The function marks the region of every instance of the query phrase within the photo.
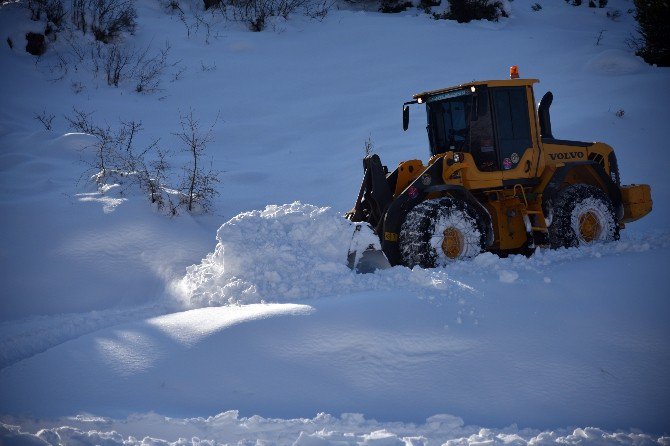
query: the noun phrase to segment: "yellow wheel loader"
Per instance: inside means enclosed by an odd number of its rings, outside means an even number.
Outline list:
[[[471,258],[484,251],[505,255],[513,253],[531,254],[537,246],[556,248],[578,246],[618,239],[623,226],[648,214],[653,209],[649,185],[621,185],[616,157],[612,148],[604,143],[561,140],[552,135],[549,110],[553,97],[551,91],[545,94],[536,108],[533,87],[539,80],[518,78],[518,68],[511,67],[509,80],[476,81],[448,88],[419,93],[403,105],[403,129],[408,129],[410,104],[425,104],[427,115],[427,130],[431,156],[426,165],[420,160],[403,161],[391,173],[376,154],[364,158],[364,178],[354,207],[345,217],[358,223],[349,253],[349,266],[363,272],[392,265],[431,267],[444,266],[455,260]],[[379,241],[363,247],[355,238],[372,228]]]

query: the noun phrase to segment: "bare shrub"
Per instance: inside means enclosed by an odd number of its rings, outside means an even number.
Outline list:
[[[45,3],[44,9],[47,20],[55,25],[60,28],[62,26],[66,13],[62,0],[47,0]]]
[[[161,0],[171,14],[177,13],[180,20],[186,28],[188,38],[202,30],[206,35],[205,42],[209,44],[211,37],[218,38],[212,30],[212,19],[218,15],[226,19],[243,23],[252,31],[261,31],[265,29],[270,17],[279,17],[288,18],[290,14],[299,13],[318,20],[323,19],[337,0],[202,0],[197,2],[199,7],[185,3],[171,7],[169,2],[176,2],[180,0]],[[188,10],[183,5],[188,5]]]
[[[398,13],[404,11],[409,8],[412,7],[412,3],[410,1],[396,0],[381,0],[380,3],[379,11],[385,13]]]
[[[89,10],[91,21],[91,30],[97,41],[108,43],[124,31],[133,32],[136,26],[136,20],[137,14],[132,0],[89,0]]]
[[[121,126],[115,137],[116,144],[115,163],[115,169],[127,172],[136,172],[143,163],[144,155],[148,152],[149,148],[137,156],[135,152],[134,145],[138,133],[143,129],[141,121],[136,121],[132,120],[127,122],[121,120]]]
[[[31,13],[31,20],[36,21],[40,21],[43,10],[42,7],[43,2],[38,0],[30,0],[27,2],[27,6]]]
[[[117,158],[118,166],[114,172],[128,180],[129,185],[137,185],[146,195],[150,202],[160,210],[167,208],[168,213],[173,216],[178,214],[178,206],[166,191],[171,189],[167,186],[170,165],[167,159],[170,153],[158,148],[159,139],[157,139],[140,151],[136,151],[135,146],[136,137],[143,128],[141,121],[135,121],[125,122],[121,121],[121,127],[117,135]],[[154,158],[147,162],[147,157],[153,154]]]
[[[172,199],[166,196],[167,173],[170,168],[167,158],[168,152],[162,150],[158,147],[159,139],[155,140],[139,151],[136,148],[137,135],[143,130],[142,121],[120,121],[121,127],[114,133],[110,132],[109,138],[99,138],[99,143],[94,147],[98,148],[107,140],[111,141],[112,151],[108,154],[110,162],[106,170],[100,172],[93,177],[101,184],[100,179],[107,180],[111,178],[120,183],[124,183],[126,188],[136,186],[145,193],[150,202],[155,205],[161,211],[167,204],[170,215],[177,215],[177,208]],[[155,157],[147,162],[149,156]]]
[[[184,25],[186,29],[188,38],[197,34],[202,30],[204,30],[205,36],[205,43],[209,45],[212,34],[212,25],[211,21],[218,11],[226,18],[226,5],[219,1],[216,5],[209,6],[209,12],[203,9],[200,9],[192,4],[190,6],[187,15],[181,7],[176,11],[180,20]],[[218,38],[218,35],[213,36]]]
[[[374,150],[374,144],[372,140],[371,135],[369,135],[367,139],[364,142],[364,152],[366,157],[372,154]]]
[[[136,82],[135,90],[139,93],[150,93],[158,90],[163,74],[168,64],[167,60],[170,49],[170,43],[166,42],[165,47],[153,56],[149,56],[149,52],[150,46],[148,46],[140,53],[136,57],[135,66],[133,70],[134,78]]]
[[[473,20],[479,20],[498,21],[500,17],[508,17],[501,1],[497,0],[449,0],[449,11],[441,14],[433,14],[433,18],[440,19],[455,20],[460,23],[467,23]]]
[[[200,124],[194,117],[192,111],[180,117],[181,131],[174,134],[183,144],[183,150],[189,154],[190,161],[184,168],[179,188],[169,186],[172,170],[169,160],[171,153],[160,148],[158,139],[138,150],[138,137],[143,130],[142,121],[120,121],[116,128],[96,124],[92,119],[93,113],[89,113],[73,108],[73,115],[65,117],[73,130],[92,135],[95,141],[82,151],[93,151],[93,157],[82,157],[82,161],[88,166],[84,175],[97,186],[101,194],[109,193],[111,183],[122,187],[116,191],[123,195],[131,187],[139,189],[157,209],[171,216],[177,216],[181,205],[191,212],[198,211],[207,212],[210,208],[212,198],[219,193],[215,187],[219,182],[219,172],[212,169],[210,160],[208,169],[205,165],[205,149],[212,140],[212,133],[218,119],[205,131],[201,130]]]
[[[91,135],[95,137],[96,141],[93,145],[86,148],[93,148],[95,155],[92,162],[86,162],[89,166],[88,174],[92,174],[91,178],[100,185],[104,183],[109,173],[117,170],[120,157],[118,153],[118,148],[121,143],[121,135],[115,133],[109,125],[101,126],[95,123],[92,118],[93,112],[86,112],[73,108],[73,116],[64,116],[71,129],[77,132]]]
[[[47,114],[46,110],[41,112],[42,113],[36,113],[34,117],[34,119],[35,119],[41,123],[45,129],[45,130],[50,131],[52,130],[52,125],[54,118],[55,120],[55,115],[53,114]]]
[[[169,162],[167,160],[169,153],[158,148],[156,150],[156,158],[147,165],[144,161],[144,157],[142,157],[142,167],[138,172],[139,183],[141,188],[147,193],[151,203],[156,205],[160,209],[167,207],[170,214],[174,216],[178,214],[177,206],[171,199],[169,194],[165,194],[165,186],[167,183],[167,173],[170,168]]]
[[[207,64],[203,61],[201,61],[201,71],[204,72],[212,72],[216,71],[217,67],[216,65],[216,61],[214,61],[210,64]]]
[[[129,84],[137,93],[152,93],[160,90],[160,85],[168,69],[175,66],[178,71],[175,78],[182,75],[185,68],[178,66],[181,61],[170,63],[169,58],[172,46],[166,41],[163,47],[155,48],[151,43],[140,49],[121,41],[108,44],[99,41],[78,38],[71,33],[64,33],[65,45],[60,45],[60,50],[55,50],[57,62],[51,62],[50,73],[60,73],[57,79],[62,79],[73,66],[75,71],[79,71],[81,66],[95,77],[101,76],[109,86],[118,87],[124,84]],[[82,92],[84,85],[80,84],[76,86],[76,92]]]
[[[62,0],[28,0],[27,6],[31,13],[31,20],[37,21],[41,20],[43,14],[47,21],[53,23],[55,26],[60,27],[66,14]]]
[[[168,0],[165,6],[168,10],[168,11],[175,12],[179,12],[183,13],[183,11],[180,5],[178,0]]]
[[[200,123],[193,115],[192,110],[185,114],[180,116],[181,131],[174,134],[183,144],[183,150],[189,153],[191,160],[188,166],[183,169],[185,174],[180,188],[184,195],[184,203],[190,212],[194,211],[197,205],[204,211],[208,211],[214,196],[218,194],[215,185],[220,182],[219,177],[219,172],[212,169],[210,164],[210,169],[204,169],[204,154],[207,146],[212,140],[212,133],[215,125],[218,120],[218,116],[208,130],[203,132],[200,127]]]
[[[337,0],[312,0],[314,1],[307,2],[304,6],[304,14],[313,19],[319,20],[323,20],[327,15],[330,10],[335,4]],[[438,3],[442,0],[427,0],[430,1],[437,1]]]
[[[159,139],[155,140],[139,152],[136,148],[137,138],[143,127],[141,121],[120,121],[120,125],[116,130],[107,125],[103,126],[95,124],[92,120],[93,113],[88,113],[75,109],[72,117],[66,117],[72,129],[95,136],[95,142],[83,149],[95,151],[93,161],[82,159],[89,168],[84,173],[104,194],[106,185],[111,182],[122,185],[121,194],[134,185],[147,194],[148,199],[160,209],[167,205],[169,213],[176,216],[177,210],[173,200],[164,196],[168,168],[167,153],[158,148]],[[155,154],[155,158],[147,162],[147,156]]]
[[[267,20],[273,16],[287,18],[291,14],[300,9],[304,11],[309,11],[310,0],[231,0],[230,4],[232,12],[233,19],[239,21],[246,23],[251,31],[259,32],[265,29]],[[328,3],[323,3],[324,8]]]
[[[73,27],[83,33],[91,32],[98,41],[108,43],[115,39],[122,32],[135,32],[137,14],[134,4],[134,0],[71,0],[70,17]],[[32,1],[49,1],[54,2],[63,0],[29,0]]]
[[[182,61],[177,61],[172,65],[175,69],[175,70],[172,74],[170,82],[175,82],[181,80],[183,75],[188,69],[185,65],[181,65],[180,62]]]
[[[73,108],[73,116],[65,116],[66,121],[68,122],[70,129],[71,129],[79,133],[84,133],[93,135],[97,135],[101,128],[94,124],[92,120],[93,112],[87,113],[83,111]]]
[[[431,8],[434,7],[438,6],[441,4],[441,0],[420,0],[419,4],[419,8],[421,8],[424,12],[429,14],[431,12]]]
[[[114,44],[105,48],[104,65],[104,71],[106,76],[107,84],[111,86],[118,86],[121,79],[126,77],[126,73],[130,66],[133,56],[130,52],[123,48],[118,44]]]
[[[607,10],[606,16],[612,20],[614,21],[618,21],[620,19],[621,15],[621,11],[617,9],[612,10],[608,11]]]
[[[72,0],[71,5],[71,21],[74,27],[85,34],[88,28],[87,15],[87,0]]]
[[[95,155],[92,162],[86,162],[89,166],[89,173],[94,174],[90,177],[99,185],[103,184],[106,177],[115,168],[114,164],[117,158],[116,153],[116,143],[118,139],[109,126],[103,127],[99,126],[91,120],[93,113],[88,113],[73,108],[75,114],[71,117],[65,116],[72,129],[78,132],[92,135],[96,138],[96,142],[91,146],[95,150]]]
[[[207,10],[213,8],[217,8],[221,6],[221,0],[203,0],[204,5],[204,9]]]

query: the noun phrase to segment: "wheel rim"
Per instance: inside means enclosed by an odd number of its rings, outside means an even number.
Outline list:
[[[580,236],[585,242],[589,243],[597,239],[600,235],[602,231],[602,226],[596,214],[592,211],[587,211],[579,216],[579,228]]]
[[[456,259],[462,254],[463,250],[463,236],[461,232],[457,228],[451,227],[447,227],[443,233],[443,238],[441,246],[444,253],[448,258],[452,259]]]

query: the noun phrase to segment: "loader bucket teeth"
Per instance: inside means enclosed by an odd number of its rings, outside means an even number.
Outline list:
[[[391,266],[387,258],[381,250],[372,249],[364,251],[355,266],[355,272],[363,274],[376,272],[374,271],[390,268]]]
[[[371,227],[367,224],[359,223],[355,227],[350,244],[347,257],[347,266],[358,273],[371,273],[377,271],[375,270],[390,268],[391,265],[377,242],[369,243],[370,234],[374,233]]]

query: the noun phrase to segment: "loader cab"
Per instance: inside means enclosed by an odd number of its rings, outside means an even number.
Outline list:
[[[504,177],[529,176],[531,160],[538,161],[531,153],[538,145],[533,143],[536,123],[532,89],[533,80],[510,80],[508,81],[486,81],[463,85],[455,88],[422,93],[414,96],[417,102],[426,104],[427,120],[427,129],[431,155],[436,155],[450,151],[471,153],[478,170],[484,172],[503,172]]]
[[[499,170],[500,163],[497,156],[493,125],[487,87],[474,92],[469,89],[458,90],[448,95],[438,95],[426,99],[427,122],[427,129],[430,146],[431,155],[436,155],[450,151],[471,153],[480,171],[492,171]]]

